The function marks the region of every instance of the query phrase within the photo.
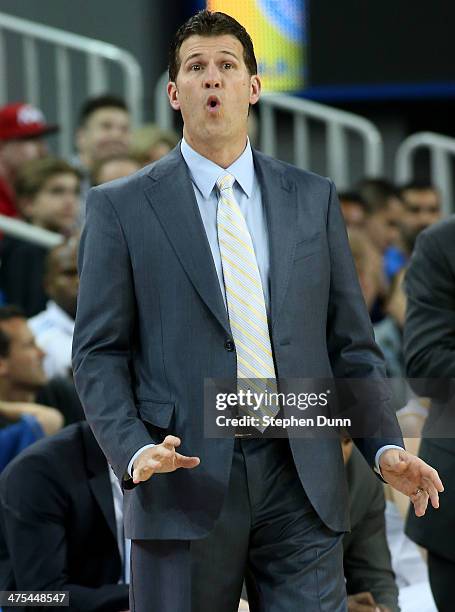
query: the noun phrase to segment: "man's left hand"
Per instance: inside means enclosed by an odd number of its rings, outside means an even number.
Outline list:
[[[404,450],[394,449],[387,449],[382,454],[379,461],[381,472],[385,481],[397,490],[409,497],[414,506],[415,515],[419,517],[424,515],[428,504],[429,499],[431,503],[434,508],[439,508],[439,497],[438,493],[445,490],[436,470],[427,464],[420,458],[411,454]]]

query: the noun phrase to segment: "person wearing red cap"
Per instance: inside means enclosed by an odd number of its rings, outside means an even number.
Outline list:
[[[15,201],[14,182],[18,171],[25,162],[45,156],[48,151],[42,137],[58,131],[58,126],[47,124],[42,111],[32,105],[20,102],[6,105],[0,108],[0,214],[13,217],[19,216]]]

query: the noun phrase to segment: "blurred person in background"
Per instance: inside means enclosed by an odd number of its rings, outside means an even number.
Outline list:
[[[85,216],[85,201],[88,190],[91,186],[91,174],[96,163],[103,159],[114,155],[127,154],[131,143],[131,121],[129,111],[125,101],[121,98],[110,94],[106,94],[88,99],[81,108],[76,136],[76,143],[77,155],[72,161],[81,172],[83,177],[81,185],[81,200],[82,204],[81,219]]]
[[[409,498],[374,477],[363,458],[349,437],[345,435],[342,439],[342,448],[346,469],[350,506],[351,531],[345,534],[343,541],[344,554],[343,559],[347,590],[350,595],[348,599],[348,612],[375,612],[388,610],[406,612],[436,612],[436,607],[430,589],[427,566],[419,549],[404,533],[404,514],[400,514],[403,508],[409,509]]]
[[[0,214],[13,217],[21,216],[16,205],[15,181],[19,171],[25,163],[43,157],[47,154],[47,148],[44,137],[57,131],[59,126],[47,124],[43,114],[38,108],[26,103],[15,103],[0,107]]]
[[[48,430],[47,424],[43,424],[45,431],[51,434],[56,425],[60,426],[62,417],[65,425],[85,418],[72,380],[62,377],[47,378],[43,365],[44,353],[36,344],[35,339],[22,310],[15,306],[2,306],[0,310],[0,326],[3,355],[4,374],[3,381],[0,386],[0,398],[3,402],[4,412],[7,408],[10,414],[14,411],[21,410],[21,406],[27,403],[27,411],[34,411],[33,404],[44,405],[57,410],[60,414],[56,415],[56,411],[47,412],[51,419]],[[10,403],[7,407],[5,401]]]
[[[349,493],[349,510],[351,530],[343,536],[343,562],[348,598],[348,612],[398,612],[398,591],[392,569],[390,552],[387,544],[384,511],[385,503],[383,487],[379,479],[374,475],[349,436],[343,435],[341,442]]]
[[[17,411],[12,414],[7,404],[5,411],[0,401],[0,473],[6,466],[7,464],[23,450],[44,436],[44,431],[37,418],[36,414],[30,414],[24,410],[22,413]]]
[[[410,512],[405,532],[413,541],[427,549],[430,584],[439,612],[452,612],[454,608],[453,584],[455,573],[455,414],[454,406],[455,346],[455,215],[452,216],[429,227],[418,235],[405,280],[405,285],[408,301],[407,313],[404,331],[404,345],[407,373],[417,392],[431,398],[431,407],[423,428],[419,456],[435,465],[446,482],[446,494],[440,513],[431,513],[416,522]]]
[[[171,130],[166,130],[160,129],[156,124],[147,124],[134,131],[132,135],[131,150],[132,155],[137,159],[141,166],[144,166],[159,159],[168,153],[176,146],[181,137],[175,132]]]
[[[44,354],[36,345],[32,334],[21,310],[15,307],[0,307],[0,413],[5,423],[11,424],[26,420],[32,428],[32,436],[26,433],[25,438],[28,442],[32,442],[44,434],[52,434],[59,430],[63,424],[63,416],[57,409],[42,406],[37,401],[37,394],[39,389],[46,384],[47,380],[42,363]],[[0,452],[0,470],[23,446],[23,428],[18,424],[15,429],[4,430],[0,439],[3,443]],[[39,427],[33,426],[34,418],[36,420]]]
[[[371,242],[365,231],[360,229],[349,229],[348,234],[349,244],[358,276],[361,289],[369,314],[376,303],[385,293],[387,285],[383,269],[381,254]]]
[[[405,521],[410,508],[409,498],[385,484],[384,488],[386,503],[385,515],[387,540],[391,553],[393,569],[399,589],[399,600],[401,612],[436,612],[437,610],[431,590],[425,552],[412,541],[405,533]],[[405,446],[411,453],[418,454],[421,440],[422,432],[428,413],[428,398],[413,396],[408,401],[406,405],[397,411],[397,418],[403,433]]]
[[[405,366],[403,346],[403,330],[405,322],[406,310],[406,296],[403,285],[405,274],[404,268],[394,277],[387,297],[385,306],[386,318],[382,321],[374,326],[375,336],[377,342],[386,358],[387,372],[389,377],[405,377]]]
[[[397,417],[405,439],[406,448],[416,454],[423,424],[428,414],[427,400],[414,394],[406,378],[403,333],[405,323],[407,299],[404,288],[405,268],[396,275],[391,284],[390,289],[385,301],[385,318],[374,326],[375,339],[385,358],[387,375],[391,380],[391,387],[393,394],[393,405],[397,412]]]
[[[406,259],[401,247],[401,225],[404,212],[404,208],[398,192],[394,185],[385,179],[367,179],[361,181],[357,187],[358,191],[368,207],[368,212],[365,224],[366,231],[370,239],[383,256],[384,260],[384,269],[387,279],[391,279],[405,264]]]
[[[79,281],[77,267],[77,260],[78,238],[73,238],[68,241],[52,249],[47,256],[44,283],[46,295],[50,298],[45,310],[31,318],[28,322],[31,329],[35,336],[36,343],[45,352],[44,363],[44,368],[48,377],[71,375],[71,350],[76,310]]]
[[[371,308],[370,315],[372,322],[376,323],[384,318],[384,301],[386,297],[389,283],[394,276],[406,264],[406,256],[401,246],[401,223],[403,212],[403,205],[399,197],[398,192],[392,183],[384,179],[367,179],[361,181],[358,186],[358,190],[368,207],[368,213],[364,227],[369,240],[381,254],[383,267],[386,283],[385,290]]]
[[[393,279],[384,302],[384,311],[385,317],[379,322],[374,325],[375,340],[382,351],[385,359],[387,375],[391,380],[393,392],[393,403],[395,410],[402,408],[407,402],[411,394],[409,386],[406,380],[406,376],[403,343],[403,332],[406,310],[406,295],[404,291],[403,284],[405,272],[403,268]]]
[[[402,219],[402,225],[403,243],[407,254],[411,255],[416,240],[421,231],[439,221],[442,217],[442,205],[440,193],[433,184],[427,181],[420,181],[416,180],[408,183],[400,188],[400,194],[404,207],[404,213]]]
[[[116,179],[128,176],[141,169],[142,165],[136,158],[137,157],[127,154],[122,154],[120,155],[115,155],[99,161],[94,166],[91,176],[91,181],[93,186],[99,185]]]
[[[35,444],[10,463],[0,478],[0,586],[7,590],[48,590],[69,591],[69,610],[81,612],[119,612],[128,610],[129,554],[129,541],[124,539],[123,524],[122,491],[86,422],[69,426],[54,436]],[[16,612],[17,608],[5,606],[4,611]],[[51,607],[40,607],[41,611]],[[37,608],[27,607],[31,611]]]
[[[369,211],[368,205],[358,192],[351,191],[347,192],[342,192],[339,194],[339,198],[341,209],[346,225],[347,229],[360,229],[364,228]]]
[[[18,200],[18,207],[24,218],[31,224],[69,237],[76,229],[76,218],[78,214],[80,187],[80,174],[75,168],[62,159],[50,157],[26,163],[18,174],[15,184]]]
[[[63,235],[68,237],[76,230],[79,210],[80,175],[76,169],[63,160],[51,157],[30,162],[23,166],[18,175],[16,183],[19,210],[31,224]],[[3,292],[5,301],[20,306],[29,317],[41,312],[45,307],[48,299],[44,288],[44,275],[45,259],[48,252],[46,248],[22,239],[6,236],[2,242],[1,247],[0,288]]]

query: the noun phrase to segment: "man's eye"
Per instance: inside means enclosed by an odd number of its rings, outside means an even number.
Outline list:
[[[200,70],[200,65],[198,64],[195,64],[191,65],[190,69],[194,71],[196,71]]]
[[[230,63],[224,63],[223,65],[225,69],[230,69],[232,68],[232,64]]]

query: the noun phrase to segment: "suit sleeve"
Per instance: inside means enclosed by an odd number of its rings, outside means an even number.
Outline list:
[[[56,468],[49,461],[37,465],[36,456],[30,460],[17,463],[14,470],[8,471],[8,479],[2,478],[0,489],[4,535],[15,580],[15,590],[48,590],[69,591],[70,605],[68,609],[74,612],[116,612],[128,609],[128,585],[108,584],[93,588],[69,582],[68,573],[66,540],[67,520],[71,513],[68,499],[58,482],[51,477]],[[29,482],[29,486],[16,486],[15,482]],[[37,611],[49,608],[32,608]]]
[[[88,421],[100,446],[119,479],[125,476],[130,459],[139,448],[153,442],[139,417],[135,406],[130,368],[131,357],[135,335],[135,294],[128,246],[119,220],[111,202],[102,190],[92,188],[88,197],[86,222],[82,236],[79,254],[80,287],[73,343],[73,364],[75,384]]]
[[[390,552],[386,541],[384,512],[385,508],[384,497],[381,484],[376,479],[372,484],[375,489],[373,497],[369,500],[368,511],[345,538],[348,544],[344,552],[343,561],[347,592],[351,594],[367,591],[371,592],[376,602],[388,607],[394,612],[398,612],[398,592],[391,564]],[[358,503],[364,503],[364,499],[358,499]]]
[[[327,318],[327,341],[329,356],[334,376],[339,382],[342,402],[348,403],[347,397],[357,397],[353,404],[359,406],[352,411],[352,434],[355,442],[370,466],[374,467],[375,454],[384,445],[396,445],[404,447],[400,429],[394,412],[391,406],[391,392],[386,380],[386,372],[383,356],[375,342],[372,326],[360,287],[350,249],[344,222],[334,185],[330,181],[330,192],[327,221],[327,231],[330,260],[330,291]],[[362,437],[358,434],[363,431],[368,431],[368,436]]]

